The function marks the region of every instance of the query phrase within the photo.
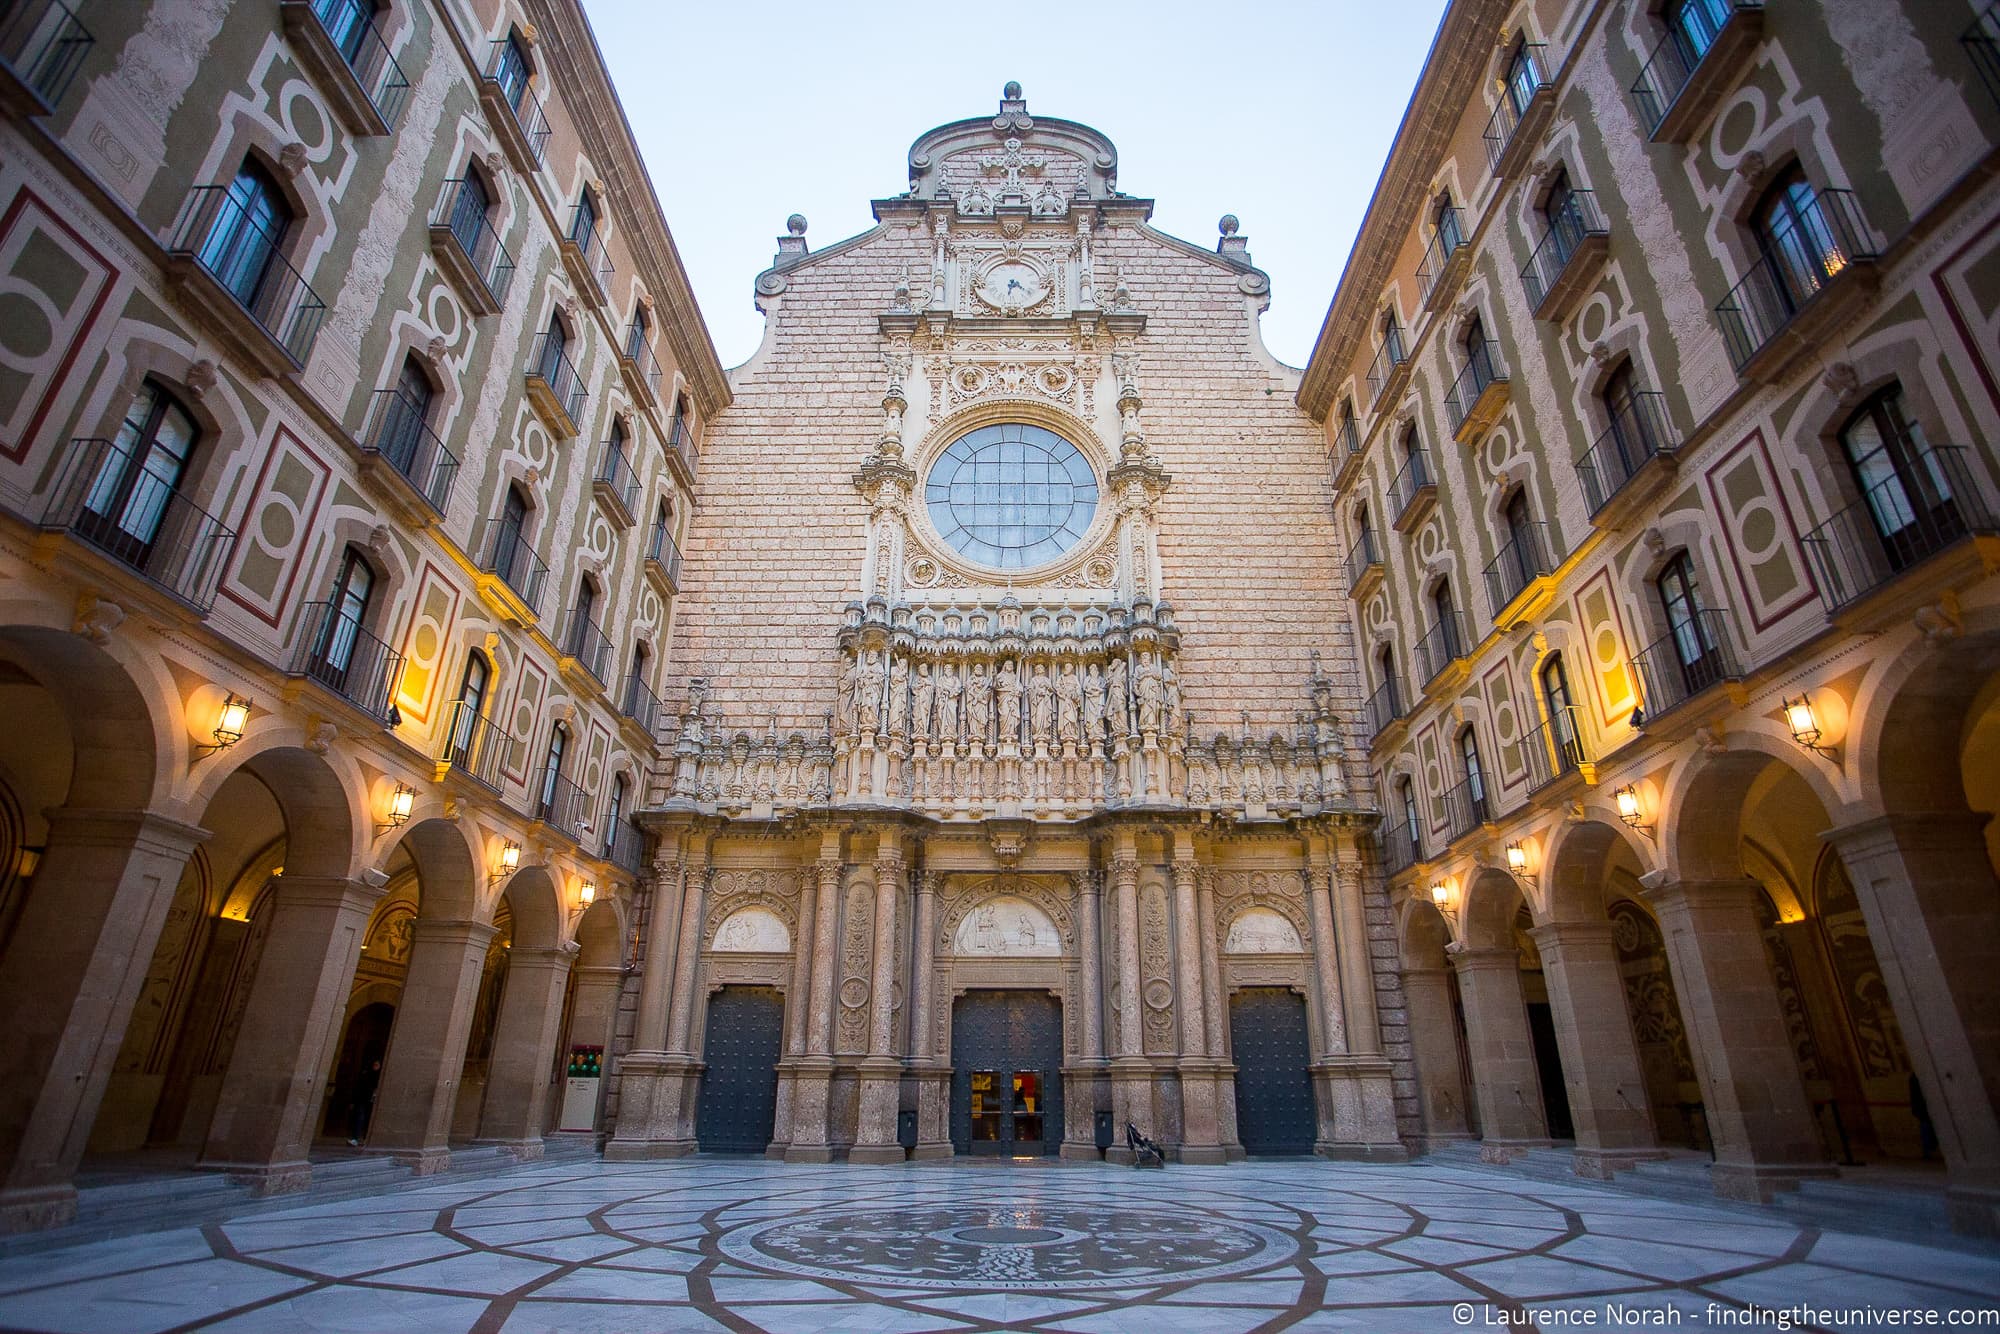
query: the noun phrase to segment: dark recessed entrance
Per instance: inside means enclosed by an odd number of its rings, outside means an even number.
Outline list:
[[[954,1070],[950,1133],[957,1153],[1039,1157],[1059,1152],[1063,1131],[1060,1078],[1062,1048],[1060,1003],[1044,991],[979,991],[958,999],[953,1012],[952,1060]]]
[[[1237,1069],[1235,1080],[1238,1136],[1247,1153],[1263,1155],[1311,1153],[1316,1133],[1305,998],[1286,988],[1262,987],[1236,990],[1230,997],[1232,1055]]]
[[[704,1049],[705,1066],[699,1098],[696,1134],[700,1149],[707,1152],[764,1152],[774,1133],[777,1079],[775,1067],[781,1051],[784,1000],[780,992],[770,987],[725,986],[710,999]]]

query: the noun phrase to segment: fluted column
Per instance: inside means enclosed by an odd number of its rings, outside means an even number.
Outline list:
[[[682,904],[684,862],[678,839],[668,832],[659,837],[653,864],[648,911],[644,969],[634,1036],[634,1052],[656,1052],[664,1050],[673,977],[674,948]]]
[[[1198,866],[1192,837],[1183,832],[1176,834],[1172,875],[1175,902],[1177,982],[1182,1049],[1181,1082],[1183,1121],[1182,1162],[1219,1163],[1227,1160],[1221,1134],[1221,1090],[1208,1056],[1206,1007],[1202,960],[1205,947],[1197,903]]]
[[[861,1064],[860,1104],[855,1143],[850,1153],[851,1162],[902,1163],[907,1155],[896,1137],[902,1065],[893,1052],[895,933],[904,865],[900,833],[890,828],[879,835],[874,865],[875,883],[874,937],[870,989],[870,1025],[869,1054]]]
[[[1357,850],[1350,843],[1342,848],[1335,865],[1335,892],[1332,898],[1349,1053],[1377,1055],[1383,1051],[1378,1013],[1374,969],[1363,903],[1364,871]]]
[[[1334,923],[1335,876],[1332,862],[1323,855],[1314,855],[1307,872],[1314,966],[1322,1003],[1321,1058],[1347,1053],[1347,1044],[1339,956]]]
[[[767,1148],[767,1156],[782,1159],[792,1139],[797,1077],[797,1059],[804,1054],[808,1029],[810,972],[817,900],[817,884],[813,876],[805,876],[800,889],[796,928],[792,940],[793,966],[786,994],[784,1046],[777,1072],[778,1079],[772,1144]]]
[[[693,986],[677,984],[682,947],[699,941],[700,883],[705,877],[690,846],[695,836],[684,825],[658,829],[645,926],[644,959],[633,1046],[616,1064],[619,1098],[613,1135],[603,1151],[607,1160],[624,1161],[679,1156],[694,1148],[686,1126],[686,1079],[691,1058],[685,1051],[670,1050],[673,1012]],[[697,926],[687,927],[691,910]]]
[[[1097,1161],[1100,1156],[1096,1141],[1096,1115],[1105,1080],[1101,908],[1102,892],[1099,872],[1088,868],[1075,873],[1073,903],[1076,920],[1077,962],[1075,1003],[1080,1010],[1076,1061],[1063,1067],[1064,1138],[1059,1151],[1064,1160]]]
[[[1100,874],[1092,869],[1081,873],[1079,923],[1080,983],[1082,1014],[1082,1054],[1086,1060],[1099,1061],[1104,1057],[1104,1012],[1102,990],[1102,951],[1101,930],[1102,888]]]
[[[817,893],[804,1056],[798,1060],[791,1109],[790,1141],[784,1155],[787,1162],[827,1162],[833,1157],[829,1133],[829,1103],[834,1062],[832,1056],[835,972],[844,863],[840,829],[825,831],[815,869]]]
[[[1135,1125],[1143,1133],[1154,1134],[1158,1129],[1152,1109],[1151,1067],[1143,1052],[1143,1006],[1138,929],[1138,888],[1139,872],[1134,835],[1128,830],[1117,831],[1110,864],[1117,928],[1115,943],[1119,1009],[1115,1046],[1112,1061],[1113,1145],[1106,1155],[1110,1161],[1130,1163],[1132,1156],[1124,1141],[1126,1125]]]
[[[669,1023],[665,1047],[670,1053],[691,1057],[695,1055],[689,1048],[694,1010],[698,997],[697,977],[702,943],[702,921],[708,887],[709,871],[704,855],[687,868],[677,940]]]

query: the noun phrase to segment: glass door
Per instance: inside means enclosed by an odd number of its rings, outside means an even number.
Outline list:
[[[1044,1137],[1041,1075],[1039,1071],[1017,1071],[1013,1073],[1011,1090],[1012,1114],[1011,1136],[1016,1154],[1041,1155],[1044,1151]]]

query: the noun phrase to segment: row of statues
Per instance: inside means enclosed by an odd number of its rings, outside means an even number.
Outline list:
[[[1025,676],[1013,658],[1000,660],[989,673],[985,661],[973,661],[962,674],[956,661],[910,663],[898,654],[885,664],[883,651],[872,647],[854,656],[841,676],[834,726],[838,736],[871,736],[985,746],[1009,739],[1033,745],[1096,745],[1106,738],[1175,733],[1182,721],[1180,688],[1174,665],[1162,655],[1141,651],[1132,662],[1115,654],[1102,664],[1064,659],[1055,667],[1037,660]]]

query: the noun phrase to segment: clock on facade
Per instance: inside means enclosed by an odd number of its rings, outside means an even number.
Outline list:
[[[1004,311],[1019,311],[1035,305],[1045,295],[1045,280],[1035,267],[1022,260],[1010,259],[994,265],[985,274],[978,287],[980,298],[991,306]]]

